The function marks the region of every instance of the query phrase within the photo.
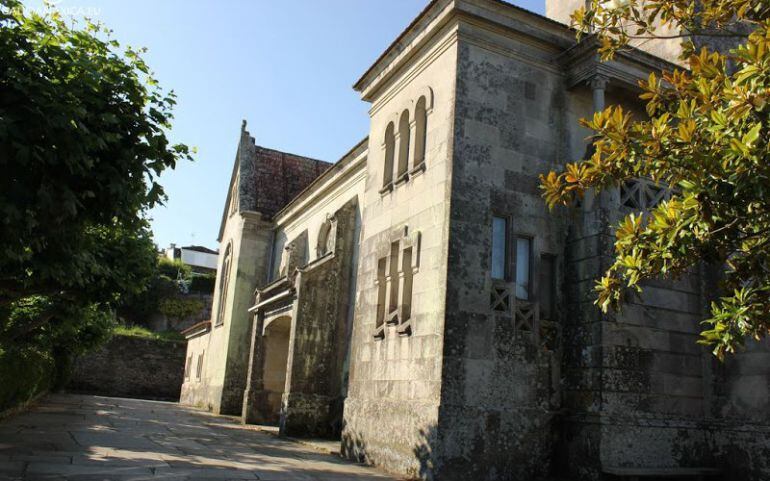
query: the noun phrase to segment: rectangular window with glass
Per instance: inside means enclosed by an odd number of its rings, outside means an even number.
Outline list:
[[[507,278],[508,253],[508,219],[504,217],[493,216],[492,221],[492,243],[491,276],[493,279],[504,280]]]
[[[532,238],[522,237],[520,236],[516,238],[516,270],[515,268],[516,298],[523,300],[530,300],[531,275],[531,262]]]
[[[540,304],[540,315],[542,319],[549,320],[555,320],[556,286],[556,256],[551,254],[543,253],[540,259],[538,290],[538,300]]]

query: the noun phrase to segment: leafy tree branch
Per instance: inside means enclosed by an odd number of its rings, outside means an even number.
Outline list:
[[[698,50],[692,37],[684,41],[681,60],[688,68],[655,75],[640,83],[647,118],[635,118],[620,106],[611,106],[581,123],[593,131],[594,153],[587,161],[567,164],[563,172],[553,172],[541,177],[541,187],[549,206],[567,205],[590,189],[609,189],[633,178],[646,177],[673,189],[672,197],[645,214],[631,213],[616,227],[615,261],[597,284],[597,303],[603,310],[620,309],[627,289],[641,291],[640,282],[660,276],[677,277],[691,272],[701,261],[722,266],[721,285],[723,296],[712,303],[710,316],[701,335],[701,342],[712,346],[717,357],[733,351],[748,338],[760,339],[770,328],[770,158],[768,101],[770,97],[770,4],[761,0],[647,1],[617,1],[593,0],[589,9],[578,10],[572,17],[583,33],[598,35],[602,57],[610,60],[619,49],[627,48],[634,35],[653,35],[661,28],[690,35],[717,35],[723,29],[752,27],[742,43],[728,53],[712,49],[706,43]]]

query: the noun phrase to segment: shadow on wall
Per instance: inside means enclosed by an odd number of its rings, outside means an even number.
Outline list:
[[[416,439],[411,446],[397,446],[393,440],[388,439],[384,445],[374,442],[367,442],[362,434],[348,429],[343,432],[341,447],[342,455],[353,460],[391,470],[397,475],[409,480],[441,481],[454,480],[509,480],[525,479],[535,481],[558,479],[572,479],[564,457],[558,454],[567,450],[566,442],[560,441],[564,427],[563,416],[556,415],[538,429],[521,434],[521,438],[505,447],[488,439],[477,437],[473,439],[472,449],[464,455],[449,456],[449,452],[453,451],[451,443],[458,442],[449,432],[439,436],[439,430],[435,424],[419,429],[414,437],[406,433],[393,433],[393,436]],[[543,446],[543,439],[551,440],[551,436],[559,436],[556,440]],[[552,434],[543,437],[544,431]],[[536,466],[545,467],[539,471]]]
[[[420,480],[435,481],[434,467],[435,469],[434,448],[437,438],[437,429],[434,424],[418,431],[418,442],[413,445],[410,451],[404,451],[395,455],[401,454],[405,457],[409,457],[414,461],[406,465],[402,465],[397,462],[393,464],[398,471],[398,475],[406,474],[405,480]],[[361,434],[343,429],[341,444],[341,452],[343,456],[358,462],[376,466],[386,470],[390,467],[377,462],[371,454],[377,448],[371,448],[366,442]],[[382,447],[382,456],[393,456],[391,447]]]

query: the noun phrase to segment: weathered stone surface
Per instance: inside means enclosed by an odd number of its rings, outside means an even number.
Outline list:
[[[549,211],[538,188],[539,175],[590,155],[589,134],[577,121],[612,103],[644,116],[636,81],[671,64],[638,51],[623,52],[611,62],[599,63],[592,39],[576,45],[573,31],[558,23],[497,0],[440,0],[432,3],[354,85],[370,105],[370,135],[292,200],[276,185],[263,191],[282,206],[279,211],[258,205],[256,190],[238,200],[271,218],[243,212],[225,218],[222,241],[233,245],[239,273],[222,301],[225,325],[190,341],[190,353],[207,352],[202,383],[185,382],[183,400],[219,411],[232,410],[244,386],[243,418],[247,422],[279,422],[285,434],[342,434],[342,453],[408,476],[445,481],[475,479],[489,481],[557,476],[593,481],[619,469],[720,468],[752,481],[770,477],[766,462],[756,456],[768,448],[769,345],[755,346],[721,366],[696,342],[709,300],[717,293],[711,269],[698,265],[681,278],[646,281],[643,294],[629,293],[623,311],[603,314],[595,305],[595,282],[613,262],[614,225],[633,208],[649,209],[650,199],[637,195],[630,206],[618,187],[589,193],[574,206]],[[254,186],[264,153],[244,131],[235,168],[242,186]],[[312,175],[312,161],[283,162],[289,154],[270,153],[271,176],[282,187],[289,172],[305,183]],[[505,224],[500,256],[502,267],[493,277],[493,225]],[[357,207],[353,227],[337,214],[353,200]],[[571,2],[547,2],[559,19]],[[645,179],[630,179],[640,189]],[[733,471],[736,462],[752,464]],[[336,217],[336,235],[328,236]]]
[[[109,342],[98,350],[80,357],[75,364],[73,373],[67,389],[71,391],[97,394],[101,395],[177,401],[184,371],[186,346],[184,342],[169,342],[126,336],[114,336]]]

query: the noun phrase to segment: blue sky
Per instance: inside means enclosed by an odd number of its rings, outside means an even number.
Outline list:
[[[145,57],[164,89],[173,89],[179,98],[171,140],[197,147],[196,162],[184,163],[161,177],[169,198],[166,205],[150,212],[156,241],[162,248],[173,242],[184,246],[192,243],[217,248],[217,234],[242,119],[259,145],[330,161],[338,159],[368,133],[368,103],[362,102],[350,86],[426,5],[428,0],[232,0],[228,1],[116,0],[55,0],[56,7],[69,14],[88,14],[107,25],[122,44],[149,48]],[[543,14],[545,0],[525,0],[512,3]]]

